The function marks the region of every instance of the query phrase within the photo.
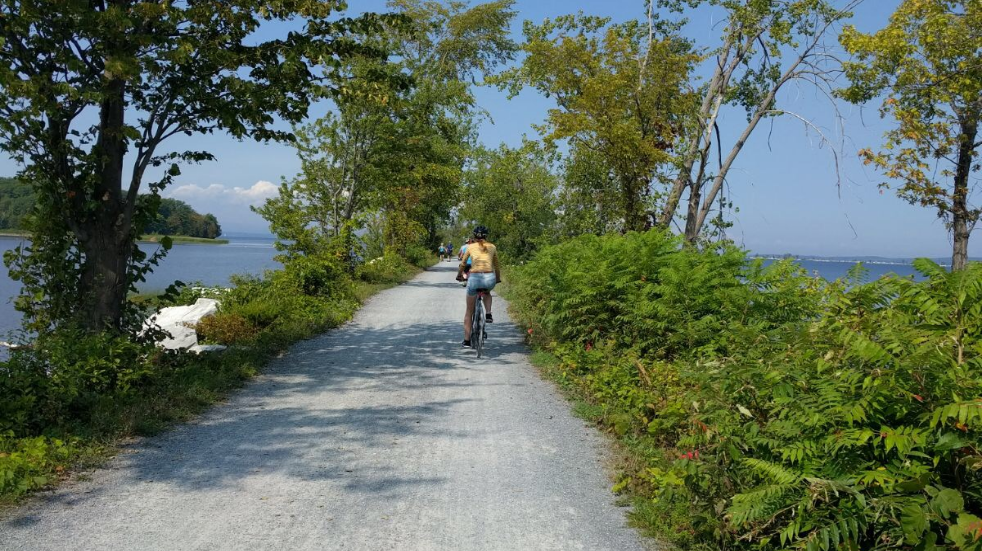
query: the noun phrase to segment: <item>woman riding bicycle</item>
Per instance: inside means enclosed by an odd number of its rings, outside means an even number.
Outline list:
[[[488,230],[485,226],[477,226],[473,232],[473,243],[469,244],[463,254],[458,268],[457,281],[462,280],[465,267],[470,259],[471,267],[467,284],[466,309],[464,320],[464,336],[463,347],[470,347],[471,331],[471,319],[473,315],[478,291],[482,289],[491,290],[496,284],[501,282],[500,265],[495,245],[486,241]],[[484,303],[487,323],[493,323],[491,311],[492,303],[490,292],[484,295]]]

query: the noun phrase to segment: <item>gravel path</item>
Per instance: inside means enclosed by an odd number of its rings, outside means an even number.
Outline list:
[[[494,307],[496,323],[489,327],[488,357],[478,361],[472,351],[459,349],[464,289],[454,284],[451,264],[442,264],[404,285],[375,295],[346,326],[299,344],[244,389],[194,422],[131,446],[86,481],[74,482],[35,500],[0,521],[0,550],[172,549],[177,550],[553,550],[642,550],[646,546],[625,523],[624,511],[616,507],[602,463],[603,439],[570,414],[568,405],[529,365],[519,330],[509,320],[499,298]]]

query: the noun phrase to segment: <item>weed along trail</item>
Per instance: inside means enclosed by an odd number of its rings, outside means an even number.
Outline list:
[[[460,348],[464,290],[453,282],[455,264],[444,263],[397,287],[378,294],[345,326],[295,346],[249,385],[192,423],[130,446],[102,469],[5,513],[0,523],[0,550],[132,549],[283,550],[639,550],[647,547],[627,524],[624,510],[617,507],[603,463],[603,438],[570,414],[568,404],[530,367],[519,329],[510,323],[502,301],[496,298],[485,358],[477,361],[473,351]]]

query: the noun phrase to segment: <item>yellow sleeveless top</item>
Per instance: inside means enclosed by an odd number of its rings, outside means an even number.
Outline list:
[[[467,245],[467,248],[461,260],[460,269],[463,269],[466,265],[468,257],[472,260],[470,272],[494,272],[498,271],[500,267],[495,245],[487,242],[482,243],[476,242]]]

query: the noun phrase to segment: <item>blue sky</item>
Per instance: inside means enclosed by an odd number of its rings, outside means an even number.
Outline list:
[[[908,205],[888,191],[881,193],[877,186],[880,179],[856,160],[857,149],[878,146],[886,123],[879,120],[876,104],[861,108],[838,105],[846,120],[846,139],[841,160],[842,186],[838,187],[831,153],[802,123],[788,117],[773,121],[773,129],[762,124],[748,143],[730,174],[730,195],[738,209],[730,236],[755,252],[828,255],[949,256],[951,247],[945,228],[932,211]],[[184,138],[169,145],[175,149],[207,149],[218,156],[215,162],[185,167],[179,179],[164,195],[181,198],[199,210],[215,213],[226,232],[266,232],[265,223],[248,208],[273,194],[282,176],[293,176],[300,166],[290,146],[282,144],[260,144],[217,135]],[[553,102],[530,91],[511,100],[495,89],[481,88],[477,93],[481,106],[490,112],[490,119],[481,125],[480,138],[486,145],[520,144],[523,134],[536,136],[531,126],[542,121]],[[612,17],[616,22],[644,16],[644,0],[517,0],[513,33],[520,40],[522,20],[540,21],[544,18],[579,11]],[[781,99],[781,107],[803,114],[831,135],[837,135],[833,107],[808,87],[790,87]],[[881,27],[900,0],[867,0],[858,10],[852,23],[865,31]],[[702,44],[713,44],[713,25],[721,15],[706,9],[691,13],[685,32]],[[719,122],[725,138],[741,129],[746,116],[740,110],[727,110]],[[384,0],[352,0],[353,11],[384,11]],[[18,169],[10,160],[0,159],[0,175],[13,174]],[[982,240],[976,239],[969,251],[974,256],[982,256]],[[311,111],[315,117],[328,107],[322,105]]]

